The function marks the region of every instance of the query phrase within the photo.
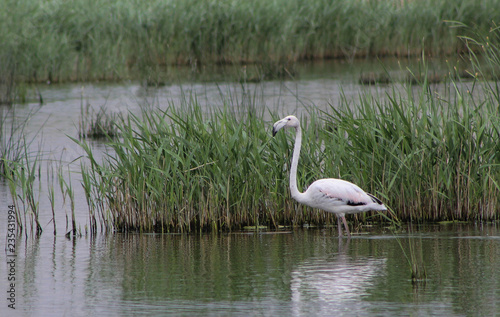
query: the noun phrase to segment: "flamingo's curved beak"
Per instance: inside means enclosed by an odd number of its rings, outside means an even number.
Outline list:
[[[280,120],[274,123],[272,132],[273,136],[274,137],[277,133],[280,130],[287,125],[288,121],[289,120],[283,119]]]

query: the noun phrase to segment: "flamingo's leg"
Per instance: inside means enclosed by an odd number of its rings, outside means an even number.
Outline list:
[[[341,217],[339,216],[337,216],[338,220],[338,234],[339,238],[342,237],[342,228]]]
[[[346,219],[344,215],[342,218],[345,228],[347,232],[348,237],[352,236],[351,235],[348,225],[346,221]],[[339,220],[340,222],[340,219]]]

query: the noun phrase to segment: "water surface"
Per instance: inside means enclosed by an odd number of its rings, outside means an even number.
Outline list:
[[[111,316],[162,315],[192,315],[333,316],[402,316],[492,316],[500,314],[500,239],[498,227],[494,225],[436,225],[423,228],[414,227],[412,233],[362,229],[350,239],[337,239],[336,228],[282,231],[278,232],[239,232],[216,234],[143,234],[115,235],[71,239],[45,234],[39,239],[18,237],[16,265],[16,313],[7,308],[7,301],[2,298],[0,310],[2,316],[92,315]],[[405,254],[410,257],[412,253],[428,274],[424,280],[412,284],[409,264]],[[7,294],[6,266],[3,262],[0,268],[2,293]]]

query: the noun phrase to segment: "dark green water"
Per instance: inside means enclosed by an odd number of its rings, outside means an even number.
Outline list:
[[[494,316],[500,314],[500,233],[497,225],[434,225],[394,234],[386,231],[362,231],[349,240],[336,238],[336,228],[277,232],[246,232],[193,235],[113,235],[71,240],[46,234],[40,239],[17,239],[16,278],[16,311],[9,309],[5,295],[8,290],[6,260],[2,260],[0,275],[3,295],[0,316],[107,316],[163,315],[311,316]],[[405,254],[425,268],[427,279],[412,285],[410,267]]]

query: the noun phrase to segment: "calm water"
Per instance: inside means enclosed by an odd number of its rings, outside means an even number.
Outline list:
[[[336,238],[336,228],[277,232],[241,232],[212,235],[157,234],[100,236],[94,239],[86,238],[67,239],[46,234],[39,239],[18,238],[15,276],[16,311],[12,313],[5,298],[8,288],[6,278],[8,274],[4,259],[0,269],[0,275],[3,295],[0,316],[79,316],[192,315],[331,316],[494,316],[500,314],[500,236],[498,226],[435,225],[431,227],[413,228],[413,233],[362,232],[349,240]],[[404,254],[411,255],[411,249],[426,271],[428,279],[412,286],[409,264]]]
[[[46,165],[56,161],[64,168],[66,180],[74,185],[77,226],[84,235],[80,238],[66,239],[63,234],[69,230],[67,220],[71,211],[68,199],[64,201],[57,185],[55,206],[57,234],[54,238],[51,208],[46,188],[47,180],[45,164],[36,188],[39,199],[40,219],[44,232],[39,239],[22,236],[16,237],[16,258],[8,251],[8,206],[12,201],[7,184],[0,179],[0,237],[6,251],[0,254],[0,316],[70,316],[194,315],[335,316],[440,315],[487,316],[500,315],[500,234],[496,225],[453,225],[418,228],[393,234],[385,230],[363,230],[349,241],[336,239],[337,229],[250,233],[246,232],[210,235],[117,235],[90,237],[84,234],[88,219],[88,209],[77,172],[81,166],[77,159],[85,153],[68,136],[77,137],[81,105],[89,103],[95,110],[104,105],[109,113],[139,113],[144,106],[166,109],[170,103],[176,105],[194,95],[204,109],[222,107],[225,102],[239,107],[240,111],[248,111],[247,105],[256,105],[283,115],[306,113],[312,106],[322,109],[338,104],[341,92],[349,99],[355,99],[363,91],[379,94],[392,90],[394,86],[363,87],[356,83],[360,73],[383,70],[383,65],[375,63],[358,63],[357,69],[347,64],[333,62],[307,66],[307,71],[299,69],[301,77],[294,81],[274,81],[241,85],[227,82],[194,82],[147,89],[138,83],[43,85],[38,88],[45,102],[41,107],[34,102],[16,106],[16,116],[21,118],[31,111],[36,111],[25,132],[35,139],[30,148],[33,152],[42,151]],[[412,285],[408,259],[412,257],[426,269],[426,281]],[[10,295],[15,294],[15,311],[8,308]],[[99,154],[105,147],[101,142],[91,142]],[[404,69],[404,65],[396,65],[392,69]],[[15,279],[14,287],[10,286],[12,275]]]

